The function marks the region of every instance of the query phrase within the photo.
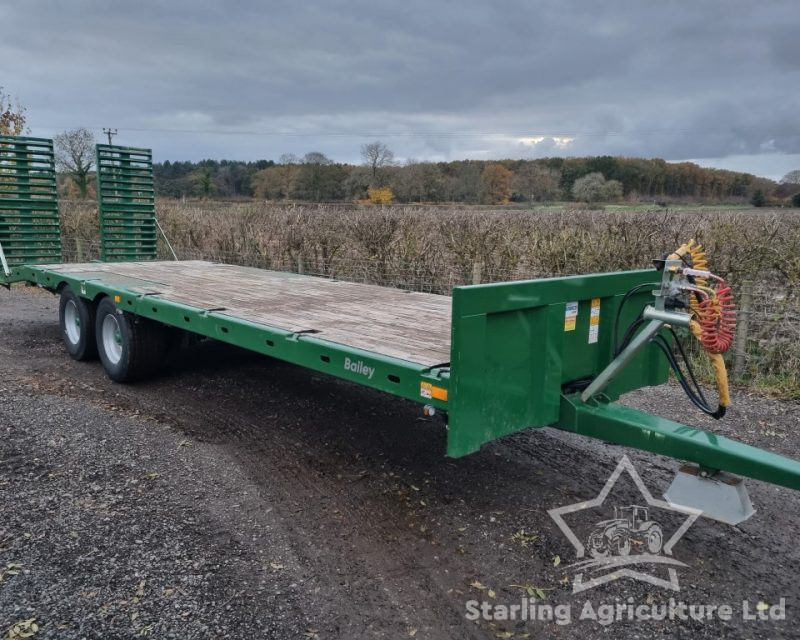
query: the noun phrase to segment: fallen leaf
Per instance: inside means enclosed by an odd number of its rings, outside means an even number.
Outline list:
[[[761,601],[759,601],[756,606],[756,610],[759,611],[763,611],[769,609],[770,605],[768,603]]]
[[[518,584],[511,584],[510,587],[524,590],[530,598],[537,598],[541,600],[546,600],[547,596],[546,592],[554,590],[551,588],[543,588],[530,584],[526,584],[522,585]]]
[[[556,555],[554,558],[553,562],[554,566],[559,566],[561,562],[561,559],[559,555]]]
[[[35,621],[35,617],[27,620],[22,620],[15,623],[9,628],[6,636],[7,640],[20,640],[33,637],[39,630],[39,628]]]
[[[537,534],[532,534],[526,533],[524,529],[520,529],[520,530],[514,533],[511,538],[513,542],[517,543],[524,547],[537,541],[541,537]]]
[[[13,576],[18,575],[21,571],[23,564],[21,563],[11,562],[6,565],[6,568],[0,570],[0,582],[1,584],[6,576]]]

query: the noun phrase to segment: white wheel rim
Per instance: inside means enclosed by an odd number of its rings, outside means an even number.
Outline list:
[[[65,333],[70,343],[76,345],[79,343],[81,335],[81,330],[80,315],[78,311],[76,303],[72,300],[68,300],[65,306],[64,313],[64,326]]]
[[[104,352],[109,361],[113,364],[117,364],[120,360],[122,356],[122,339],[121,330],[117,318],[113,315],[109,314],[104,317],[102,325],[102,339]]]

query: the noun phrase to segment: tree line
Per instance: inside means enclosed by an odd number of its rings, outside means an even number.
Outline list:
[[[277,162],[269,160],[250,162],[205,160],[198,162],[163,162],[154,165],[157,193],[162,196],[175,197],[255,198],[279,201],[344,202],[375,200],[375,193],[389,193],[391,201],[405,203],[452,202],[470,204],[497,204],[513,202],[541,202],[558,200],[611,201],[626,199],[632,201],[750,201],[759,193],[766,201],[790,197],[795,188],[749,174],[701,167],[689,162],[670,163],[663,160],[606,156],[570,158],[547,158],[528,160],[426,162],[410,161],[395,163],[393,153],[378,141],[362,148],[362,165],[336,163],[321,152],[310,152],[301,157],[285,154]]]
[[[361,146],[361,165],[337,163],[316,150],[299,157],[288,153],[277,160],[242,161],[233,160],[169,161],[154,164],[156,194],[163,197],[254,198],[279,201],[405,203],[432,203],[497,204],[572,200],[590,202],[643,201],[749,202],[756,206],[790,203],[800,207],[800,170],[789,172],[779,183],[747,173],[701,167],[691,162],[670,163],[665,160],[608,156],[503,160],[498,161],[466,160],[443,162],[396,161],[393,151],[379,141]],[[93,196],[94,135],[88,129],[73,129],[54,137],[60,189],[65,196],[81,198]],[[20,135],[26,132],[26,110],[0,89],[0,135]]]

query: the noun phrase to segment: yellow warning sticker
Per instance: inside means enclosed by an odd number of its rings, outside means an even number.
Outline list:
[[[600,309],[601,301],[598,297],[591,300],[590,319],[589,328],[588,343],[591,344],[598,342],[600,317]]]
[[[448,392],[446,388],[439,387],[427,382],[421,382],[420,393],[421,397],[428,399],[435,399],[443,401],[447,401],[448,397]]]
[[[573,331],[576,329],[578,310],[578,301],[566,302],[564,331]]]

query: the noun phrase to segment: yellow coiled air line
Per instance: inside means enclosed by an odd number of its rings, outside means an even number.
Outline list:
[[[708,280],[702,277],[695,277],[693,285],[709,294],[710,304],[703,308],[695,295],[689,295],[689,301],[690,309],[693,317],[689,324],[690,332],[701,344],[709,359],[715,374],[715,378],[719,399],[719,406],[724,409],[731,405],[727,370],[722,354],[711,352],[704,341],[703,328],[700,321],[712,322],[716,321],[722,312],[722,306],[717,297],[717,292],[710,286]],[[693,269],[709,271],[707,258],[703,246],[691,239],[667,258],[671,260],[681,260]]]

